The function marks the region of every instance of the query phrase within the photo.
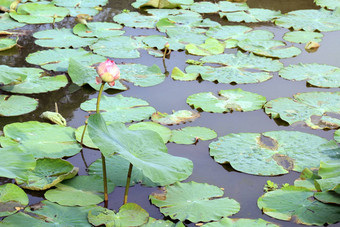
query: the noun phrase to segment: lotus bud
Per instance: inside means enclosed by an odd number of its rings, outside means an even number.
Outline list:
[[[97,68],[97,72],[99,76],[100,77],[96,77],[96,83],[99,84],[103,82],[105,82],[109,84],[110,86],[114,86],[116,79],[117,81],[120,77],[120,71],[118,67],[115,63],[114,61],[108,59],[104,62],[100,63],[98,67]]]
[[[168,49],[170,46],[168,42],[166,42],[164,46],[164,48]]]

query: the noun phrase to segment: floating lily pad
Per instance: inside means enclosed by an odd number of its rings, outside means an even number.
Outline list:
[[[340,128],[340,120],[333,115],[329,116],[329,113],[340,114],[340,92],[309,92],[307,93],[299,93],[294,95],[293,98],[280,98],[272,100],[266,103],[265,108],[265,112],[272,118],[280,118],[290,124],[293,124],[297,122],[304,122],[310,127],[314,129],[335,128]]]
[[[340,2],[337,0],[314,0],[315,4],[320,6],[322,7],[326,7],[327,9],[331,9],[333,10],[337,8],[338,7],[340,7]]]
[[[29,215],[22,212],[20,212],[15,214],[14,214],[7,217],[3,219],[0,223],[0,225],[7,226],[25,226],[29,224],[31,226],[46,226],[47,224],[44,220],[38,219],[35,218]]]
[[[103,225],[108,226],[140,226],[144,224],[148,221],[149,216],[148,212],[141,207],[137,204],[133,203],[127,203],[120,207],[118,214],[113,211],[99,206],[89,211],[88,218],[89,222],[95,226],[99,226]]]
[[[36,160],[34,158],[31,154],[24,153],[21,149],[16,146],[10,146],[8,147],[0,148],[0,176],[3,177],[9,178],[24,177],[26,173],[27,170],[31,170],[35,168],[36,164]],[[0,141],[5,138],[1,137],[0,136]],[[1,144],[3,147],[2,143]]]
[[[155,28],[157,22],[159,18],[155,16],[151,16],[143,15],[137,12],[124,12],[114,16],[113,19],[116,22],[120,24],[124,24],[124,25],[129,27],[144,28]]]
[[[187,103],[192,106],[196,109],[201,109],[204,111],[209,112],[222,113],[234,111],[240,111],[244,112],[257,110],[262,108],[262,106],[267,102],[265,97],[255,93],[244,91],[240,88],[236,88],[238,89],[224,90],[219,91],[219,95],[222,97],[216,97],[210,92],[204,92],[191,95],[187,98]]]
[[[318,173],[318,175],[322,178],[320,179],[316,179],[315,181],[315,185],[319,192],[320,191],[326,191],[333,190],[339,194],[340,194],[340,161],[338,160],[337,160],[326,162],[323,159],[320,163],[320,167]]]
[[[104,38],[114,36],[119,36],[125,33],[125,31],[122,31],[122,26],[118,24],[114,23],[106,22],[90,22],[85,25],[80,23],[74,26],[73,31],[73,33],[79,36],[84,37],[91,37]]]
[[[272,40],[270,39],[274,38],[274,34],[272,32],[265,30],[254,30],[244,33],[242,33],[235,35],[229,39],[228,38],[225,42],[226,48],[232,48],[237,47],[239,42],[241,41],[250,40],[255,41]]]
[[[152,181],[161,185],[165,185],[186,179],[191,175],[193,166],[191,161],[185,158],[173,156],[167,153],[167,149],[161,137],[155,132],[148,130],[137,130],[135,131],[127,129],[124,124],[117,122],[107,126],[101,114],[95,114],[90,116],[88,123],[89,134],[93,141],[100,149],[103,155],[110,156],[114,153],[118,153],[122,157],[130,162],[134,168],[140,169],[144,175]]]
[[[219,6],[221,11],[224,12],[230,12],[237,11],[248,10],[249,8],[249,7],[246,2],[238,1],[231,2],[229,1],[219,1]]]
[[[141,226],[146,227],[166,227],[164,226],[169,227],[185,227],[185,225],[181,222],[175,223],[168,220],[158,220],[151,217],[149,217],[149,219],[147,223]]]
[[[158,35],[150,35],[152,36],[148,36],[143,39],[143,43],[144,43],[150,47],[153,47],[158,49],[159,50],[165,49],[164,48],[165,44],[168,43],[169,45],[169,49],[174,50],[183,50],[185,49],[185,45],[172,38],[168,38],[164,36]]]
[[[84,63],[82,64],[90,65],[101,62],[103,62],[107,59],[105,57],[93,54],[81,48],[79,49],[60,49],[56,48],[51,50],[44,50],[29,54],[26,58],[26,61],[29,63],[39,65],[43,68],[49,70],[58,71],[62,71],[66,72],[68,68],[69,63],[69,59],[72,58],[77,59],[77,61]]]
[[[238,42],[238,46],[243,50],[252,52],[258,55],[269,57],[280,58],[290,58],[299,55],[302,51],[298,48],[293,46],[287,47],[285,43],[281,41],[275,40],[266,40],[254,41],[246,39],[242,41]]]
[[[229,163],[235,170],[251,174],[270,176],[275,175],[286,174],[291,170],[301,172],[305,168],[317,168],[321,160],[326,161],[335,159],[340,154],[340,150],[335,142],[310,134],[294,131],[273,131],[264,133],[248,133],[230,134],[220,137],[218,141],[213,142],[209,145],[210,153],[218,163]]]
[[[181,110],[177,111],[173,111],[173,113],[169,115],[170,114],[158,112],[152,114],[151,119],[154,123],[155,122],[165,125],[169,125],[178,124],[189,122],[194,120],[199,117],[200,117],[200,114],[197,112],[186,110]]]
[[[314,195],[315,198],[319,201],[323,203],[327,203],[340,205],[340,194],[337,193],[332,191],[327,191],[325,192],[316,192]]]
[[[120,94],[112,97],[104,96],[101,97],[100,110],[102,111],[102,115],[107,122],[122,122],[127,123],[125,122],[139,121],[150,118],[152,114],[156,111],[153,107],[149,106],[149,103],[143,100],[132,97],[125,97]],[[85,102],[81,104],[80,108],[85,111],[92,112],[96,112],[96,106],[97,98],[95,98]]]
[[[8,184],[0,185],[0,205],[1,209],[0,210],[0,217],[5,216],[7,216],[17,212],[19,210],[24,208],[29,202],[28,196],[26,194],[21,188],[13,184],[9,183]]]
[[[287,28],[292,28],[295,30],[316,31],[315,30],[322,32],[331,31],[335,31],[340,30],[340,18],[336,12],[328,11],[324,9],[316,10],[311,9],[307,10],[300,10],[292,11],[286,14],[275,20],[275,24]]]
[[[53,4],[47,4],[31,3],[27,3],[25,4],[19,5],[19,6],[16,11],[14,11],[10,12],[10,17],[14,19],[19,22],[31,24],[35,24],[48,23],[59,22],[63,20],[65,16],[69,15],[69,10],[65,8],[61,7],[57,7]]]
[[[244,226],[261,227],[279,227],[279,225],[266,221],[260,218],[258,219],[253,219],[239,218],[231,219],[226,217],[217,222],[213,222],[209,223],[203,225],[203,227],[240,227]]]
[[[195,2],[187,7],[187,9],[191,9],[189,10],[194,11],[200,13],[217,13],[220,9],[219,5],[211,2]]]
[[[227,21],[236,22],[244,22],[248,23],[253,22],[264,22],[271,21],[281,15],[281,12],[267,9],[256,8],[252,8],[245,11],[235,12],[223,13],[223,12],[219,14],[221,18],[225,17],[229,20]]]
[[[24,114],[29,113],[33,111],[37,108],[38,104],[38,101],[32,98],[27,97],[23,96],[11,95],[13,96],[5,95],[0,95],[0,116],[18,116]]]
[[[173,28],[168,28],[166,31],[167,35],[172,39],[170,40],[175,40],[180,43],[185,45],[188,44],[192,43],[193,44],[202,44],[207,38],[207,36],[193,28],[182,26],[178,26]],[[171,43],[169,41],[170,47],[171,50],[172,48]]]
[[[25,23],[20,23],[12,19],[9,15],[9,13],[3,13],[5,14],[0,14],[0,31],[2,31],[17,28],[22,27],[26,25]]]
[[[186,81],[192,81],[197,79],[199,75],[199,73],[185,73],[178,68],[179,67],[174,67],[172,72],[171,74],[171,78],[175,80]]]
[[[218,39],[232,39],[239,36],[244,33],[248,32],[252,30],[250,27],[239,25],[227,25],[223,26],[215,27],[209,28],[209,29],[206,34],[210,37]]]
[[[188,52],[190,54],[203,56],[210,55],[214,55],[223,53],[225,48],[225,45],[217,40],[217,39],[212,38],[208,38],[205,42],[204,44],[197,45],[193,44],[189,44],[185,46],[185,48]]]
[[[340,68],[333,66],[314,63],[310,64],[300,64],[295,65],[291,65],[280,70],[279,75],[284,78],[290,80],[294,80],[299,81],[306,80],[309,84],[320,87],[340,87]]]
[[[61,205],[68,206],[83,206],[94,205],[100,203],[104,201],[104,196],[103,192],[104,190],[103,181],[101,177],[95,176],[78,176],[68,180],[64,181],[55,185],[57,189],[51,189],[47,191],[44,195],[46,199],[52,202],[55,202]],[[110,193],[115,189],[115,185],[109,181],[108,184],[108,193]]]
[[[269,192],[265,194],[259,198],[257,203],[259,208],[266,214],[274,218],[282,220],[290,221],[294,216],[294,222],[300,224],[313,225],[317,225],[332,224],[340,221],[340,216],[338,215],[340,211],[340,206],[326,204],[309,198],[313,196],[314,192],[302,187],[289,186],[273,191]]]
[[[16,144],[25,152],[32,155],[36,158],[42,158],[46,157],[53,158],[58,158],[68,156],[72,156],[78,153],[81,148],[75,139],[74,134],[74,130],[73,128],[56,125],[52,125],[47,123],[42,123],[35,121],[28,121],[30,122],[19,123],[15,123],[9,124],[4,127],[4,132],[5,138],[0,137],[0,142],[2,147],[7,147]]]
[[[24,177],[20,177],[16,178],[16,183],[21,187],[26,189],[35,190],[45,190],[50,188],[54,186],[65,179],[69,179],[75,176],[78,172],[78,168],[73,166],[72,164],[65,160],[59,159],[50,159],[38,159],[36,163],[36,167],[32,170],[27,171]]]
[[[213,139],[217,137],[217,135],[215,131],[205,127],[186,127],[175,130],[172,131],[172,136],[169,142],[173,142],[179,144],[193,144],[197,142],[199,141],[197,140],[209,140]]]
[[[0,51],[8,50],[12,48],[17,45],[17,44],[16,40],[5,38],[1,38],[0,41]]]
[[[290,42],[299,43],[307,43],[311,41],[317,42],[321,42],[322,40],[323,34],[317,32],[301,31],[295,31],[291,32],[286,32],[283,38],[283,39]]]
[[[127,174],[129,169],[129,165],[130,165],[129,161],[123,158],[119,155],[113,155],[106,158],[107,178],[116,186],[126,187]],[[134,168],[132,170],[130,182],[130,187],[135,185],[139,183],[145,186],[152,187],[161,186],[160,184],[152,182],[150,179],[143,175],[143,173],[140,169]],[[103,174],[102,169],[102,159],[98,159],[89,166],[89,175],[93,175],[102,178]]]
[[[150,7],[159,8],[174,8],[181,7],[181,5],[189,5],[194,3],[194,1],[192,0],[136,0],[135,2],[131,4],[134,8]]]
[[[65,75],[49,76],[45,74],[43,70],[35,68],[18,68],[3,66],[0,67],[4,69],[3,70],[7,69],[7,73],[11,74],[15,77],[20,76],[20,78],[15,82],[1,87],[2,90],[14,93],[27,94],[43,93],[45,92],[54,91],[66,86],[68,83],[67,77]]]
[[[132,130],[149,130],[157,132],[161,137],[163,139],[164,143],[166,143],[168,142],[170,138],[172,133],[170,129],[169,128],[162,125],[158,124],[154,122],[138,122],[140,123],[133,124],[129,126],[129,129]]]
[[[73,34],[72,29],[64,28],[60,29],[58,29],[46,30],[40,31],[33,34],[33,38],[39,39],[34,42],[38,45],[44,47],[59,47],[59,48],[63,47],[65,48],[70,47],[77,48],[87,46],[92,44],[96,42],[98,40],[95,38],[82,38],[78,36]]]
[[[173,185],[165,187],[164,193],[155,193],[149,196],[151,203],[160,208],[161,213],[173,219],[177,219],[181,221],[188,220],[192,222],[201,222],[199,221],[207,222],[213,220],[218,220],[225,216],[228,216],[236,213],[240,210],[240,206],[238,202],[232,199],[226,198],[218,198],[223,196],[224,192],[216,186],[204,183],[197,183],[192,181],[188,183],[181,183],[177,182]]]
[[[93,52],[103,56],[115,58],[139,58],[140,56],[140,52],[136,49],[140,48],[140,43],[136,40],[130,37],[124,36],[115,36],[117,37],[113,37],[102,39],[101,39],[96,43],[90,46],[90,47],[93,51]]]
[[[61,6],[69,9],[71,17],[72,16],[76,16],[79,14],[87,14],[91,16],[97,15],[96,14],[100,11],[97,9],[95,9],[99,6],[103,6],[107,4],[108,2],[108,0],[98,0],[94,1],[90,0],[80,0],[82,1],[76,0],[53,0],[53,3],[57,5],[57,6]]]

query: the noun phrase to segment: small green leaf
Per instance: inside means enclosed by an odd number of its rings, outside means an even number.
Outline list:
[[[191,81],[196,80],[199,75],[199,73],[185,73],[178,68],[179,67],[174,67],[172,72],[171,75],[172,79],[176,80],[185,81]]]
[[[290,42],[301,43],[307,43],[311,41],[318,42],[318,43],[322,41],[323,34],[317,32],[299,31],[295,31],[291,32],[286,32],[283,38],[283,39]]]
[[[12,96],[6,95],[0,95],[0,116],[16,116],[29,113],[33,111],[37,108],[38,104],[38,101],[32,98],[31,98],[24,96],[10,95]]]
[[[19,210],[24,208],[29,202],[28,196],[26,194],[21,188],[13,184],[10,183],[6,184],[0,185],[0,217],[7,216],[15,213]]]
[[[205,42],[204,44],[197,45],[193,44],[189,44],[185,46],[185,48],[188,52],[190,54],[203,56],[220,54],[224,52],[225,46],[222,42],[221,44],[217,39],[212,38],[208,38]]]
[[[169,142],[173,142],[179,144],[192,144],[197,143],[199,139],[202,140],[210,140],[216,138],[217,136],[216,132],[208,128],[204,127],[200,127],[196,126],[198,127],[186,127],[175,130],[172,131],[172,136]]]
[[[12,39],[5,38],[1,38],[0,41],[0,51],[8,50],[12,48],[17,45],[17,41]]]

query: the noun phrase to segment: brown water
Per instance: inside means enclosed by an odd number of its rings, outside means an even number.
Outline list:
[[[241,210],[231,218],[261,218],[285,226],[301,226],[288,222],[279,221],[263,214],[257,207],[256,203],[258,198],[263,194],[263,187],[268,179],[278,184],[288,183],[292,184],[299,175],[296,171],[286,175],[274,177],[265,177],[249,175],[235,171],[228,165],[217,164],[209,154],[208,142],[201,141],[194,145],[180,145],[172,143],[167,144],[170,154],[190,158],[194,164],[193,174],[185,181],[205,182],[225,189],[225,196],[237,200],[241,205]],[[186,103],[186,99],[190,94],[209,91],[217,94],[219,90],[238,88],[260,94],[270,100],[280,97],[290,97],[297,92],[328,91],[336,91],[340,89],[325,89],[306,86],[306,82],[293,82],[280,78],[276,72],[271,80],[262,83],[241,85],[217,84],[208,81],[198,82],[200,81],[187,82],[173,81],[170,76],[161,84],[153,87],[143,88],[129,84],[130,89],[121,93],[125,96],[133,96],[146,100],[159,111],[169,113],[173,110],[191,109]],[[256,111],[243,113],[237,112],[222,114],[201,112],[201,117],[185,125],[173,126],[169,128],[174,129],[186,126],[204,126],[215,130],[220,137],[230,133],[251,132],[263,132],[277,130],[295,130],[318,135],[327,139],[333,139],[334,130],[313,130],[301,124],[290,126],[283,122],[270,119],[261,109]],[[40,120],[38,115],[47,110],[54,110],[54,103],[58,102],[59,112],[68,120],[68,125],[75,128],[83,124],[87,114],[79,109],[80,104],[88,99],[96,97],[96,92],[88,86],[81,87],[70,86],[55,92],[31,96],[39,99],[40,104],[38,109],[32,113],[17,117],[0,118],[0,130],[7,124],[14,122],[23,122],[31,120]],[[324,34],[323,40],[318,51],[314,53],[307,53],[304,49],[304,45],[294,45],[304,50],[298,57],[279,60],[285,65],[301,63],[322,63],[340,67],[339,55],[340,51],[339,39],[340,32],[329,32]],[[49,29],[51,25],[28,25],[18,30],[28,30],[27,34],[20,36],[19,43],[23,48],[0,53],[0,64],[19,67],[33,66],[25,62],[25,57],[30,53],[44,49],[33,44],[34,40],[30,35],[34,31]],[[267,0],[248,0],[248,6],[255,8],[264,8],[283,11],[283,13],[299,9],[311,9],[318,8],[313,4],[313,0],[283,0],[279,1]],[[149,203],[148,196],[157,189],[138,186],[130,187],[129,202],[136,202],[149,212],[150,216],[159,219],[165,218],[157,208]],[[112,21],[112,17],[123,9],[135,10],[130,6],[132,0],[124,1],[112,0],[100,14],[94,17],[94,21]],[[165,60],[166,68],[170,73],[175,66],[184,71],[186,59],[198,59],[199,57],[186,55],[185,52],[172,52],[170,59]],[[128,62],[139,63],[147,65],[157,64],[160,68],[164,69],[162,59],[152,57],[142,50],[142,57],[138,59],[114,59],[117,63]],[[277,40],[282,40],[283,34],[289,30],[277,27],[270,23],[262,23],[260,24],[245,24],[256,29],[264,29],[274,32]],[[118,210],[122,203],[124,188],[116,188],[109,198],[109,208]],[[157,34],[157,30],[149,29],[139,29],[125,28],[127,35],[144,35]],[[87,163],[91,163],[100,157],[100,152],[84,148]],[[85,167],[80,155],[67,159],[80,168],[80,175],[86,174]],[[36,203],[44,198],[41,192],[26,191],[30,196],[30,204]],[[76,24],[71,17],[59,23],[56,27],[72,27]],[[227,23],[216,16],[205,15],[223,24]],[[237,49],[228,49],[225,53],[236,53]],[[6,179],[0,180],[0,184],[7,183]],[[115,95],[114,91],[105,95]]]

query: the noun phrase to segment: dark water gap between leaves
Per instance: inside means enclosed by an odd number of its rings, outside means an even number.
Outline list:
[[[281,221],[262,214],[256,204],[257,198],[264,194],[263,187],[268,179],[280,185],[286,183],[293,184],[293,181],[301,174],[294,172],[281,176],[271,177],[254,176],[234,171],[229,164],[221,165],[217,164],[209,154],[208,144],[212,141],[200,141],[195,145],[181,145],[170,143],[166,144],[170,153],[177,156],[186,157],[192,160],[194,164],[193,174],[185,181],[195,181],[215,185],[224,189],[225,196],[237,200],[241,205],[241,210],[231,218],[261,218],[285,226],[303,226],[294,223]],[[141,88],[128,84],[130,89],[121,93],[125,96],[137,97],[147,101],[159,111],[169,113],[173,110],[192,109],[184,102],[189,95],[200,92],[212,92],[216,94],[221,90],[238,88],[263,95],[269,100],[281,97],[290,97],[297,92],[328,91],[336,91],[340,89],[327,89],[308,86],[305,81],[295,82],[282,79],[274,72],[274,77],[268,81],[258,84],[235,85],[225,84],[217,84],[207,81],[182,82],[172,80],[170,76],[161,84],[153,87]],[[295,130],[313,134],[329,139],[333,139],[333,130],[313,130],[299,123],[289,127],[283,122],[271,120],[261,109],[253,112],[219,114],[202,112],[200,117],[193,122],[182,125],[170,126],[171,130],[187,126],[201,126],[208,127],[216,131],[219,137],[230,133],[251,132],[264,132],[276,130]],[[77,89],[69,86],[58,91],[40,95],[30,95],[40,100],[39,108],[32,113],[17,117],[1,118],[0,123],[0,131],[4,125],[15,122],[23,122],[31,120],[43,121],[38,116],[44,111],[54,109],[54,102],[58,103],[59,111],[67,120],[69,126],[76,128],[83,124],[88,114],[79,109],[80,104],[85,101],[96,97],[96,92],[88,86]],[[339,55],[340,51],[340,45],[337,44],[340,36],[340,32],[325,32],[319,50],[314,53],[305,53],[303,44],[294,44],[304,52],[297,57],[279,60],[285,65],[301,63],[319,63],[332,65],[340,67]],[[19,38],[19,44],[24,47],[15,50],[14,54],[9,52],[2,52],[0,56],[0,64],[19,67],[33,67],[24,60],[28,54],[39,50],[46,49],[31,44],[35,42],[32,33],[39,30],[52,29],[51,25],[26,25],[22,34]],[[319,8],[310,0],[285,0],[281,1],[265,0],[247,0],[249,7],[279,10],[283,13],[299,9],[310,9]],[[148,196],[157,188],[148,188],[137,185],[130,188],[129,201],[137,203],[149,212],[150,216],[159,219],[164,219],[157,207],[149,204]],[[133,1],[111,0],[101,13],[94,17],[94,21],[112,21],[112,17],[123,9],[135,10],[130,5]],[[172,52],[170,59],[165,60],[167,70],[171,72],[174,67],[179,67],[182,71],[186,66],[185,62],[188,58],[196,60],[200,57],[186,55],[185,52]],[[113,59],[118,63],[139,63],[149,65],[156,64],[163,70],[163,63],[161,58],[154,58],[143,51],[140,59]],[[280,28],[267,23],[259,24],[243,24],[257,29],[265,29],[275,33],[275,39],[282,40],[283,35],[289,29]],[[109,208],[117,211],[122,204],[124,188],[118,187],[109,197]],[[160,34],[156,31],[151,29],[140,29],[124,28],[126,35],[133,35],[138,34],[147,35]],[[80,168],[79,175],[87,175],[80,154],[67,159],[72,163]],[[100,157],[100,152],[85,148],[84,152],[87,162],[91,163]],[[33,204],[43,199],[43,193],[24,190],[29,194],[30,204]],[[75,23],[72,18],[66,18],[63,22],[57,23],[56,27],[73,27]],[[228,24],[216,16],[204,15],[223,24]],[[235,53],[237,49],[227,49],[225,53]],[[7,179],[0,179],[0,184],[8,183]],[[107,95],[113,95],[118,92],[109,91]]]

